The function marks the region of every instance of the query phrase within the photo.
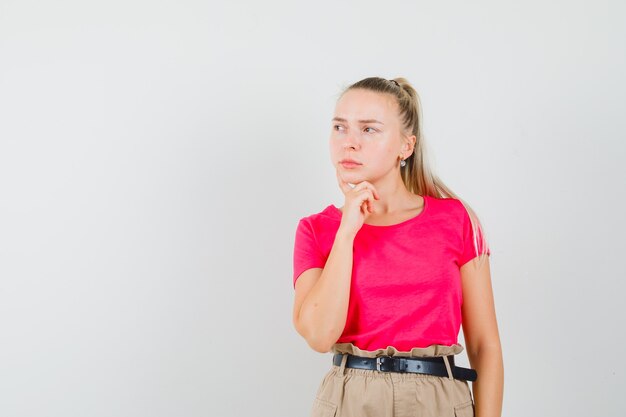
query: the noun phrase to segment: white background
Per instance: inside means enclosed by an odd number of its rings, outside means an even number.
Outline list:
[[[493,284],[505,363],[504,416],[622,416],[626,379],[622,357],[625,349],[624,308],[626,109],[626,8],[621,1],[416,2],[326,1],[209,2],[205,1],[0,1],[0,416],[307,416],[322,375],[330,368],[331,355],[313,352],[292,327],[292,250],[297,219],[343,201],[329,157],[328,144],[334,101],[343,87],[366,76],[407,77],[422,97],[426,139],[436,174],[476,210],[490,239]],[[469,363],[463,351],[459,364]]]

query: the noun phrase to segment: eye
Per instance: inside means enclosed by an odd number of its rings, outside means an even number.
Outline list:
[[[372,132],[367,132],[369,133],[375,132],[376,130],[374,128],[370,127],[366,127],[365,130],[367,131],[367,129],[372,129]]]
[[[340,130],[337,128],[339,128],[343,127],[339,125],[334,125],[333,128],[335,130]]]

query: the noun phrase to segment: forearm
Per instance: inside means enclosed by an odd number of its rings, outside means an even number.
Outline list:
[[[354,236],[345,233],[338,231],[324,268],[321,275],[304,300],[299,315],[300,324],[303,330],[303,335],[312,348],[321,352],[327,352],[343,332],[347,317],[353,262],[353,246]]]
[[[469,360],[472,368],[476,370],[478,376],[476,381],[472,382],[472,389],[474,396],[476,417],[501,417],[503,397],[504,374],[502,354],[500,344],[479,349],[477,353],[473,354],[468,353]]]

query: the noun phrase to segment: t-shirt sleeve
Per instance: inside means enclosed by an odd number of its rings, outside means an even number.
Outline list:
[[[483,234],[482,230],[478,224],[476,226],[476,234],[473,230],[469,213],[463,205],[463,247],[458,264],[460,268],[463,265],[476,257],[482,252],[483,246],[483,239],[482,241]],[[485,253],[490,256],[490,249],[487,243]],[[474,236],[477,236],[477,243],[474,242]]]
[[[293,258],[293,285],[295,290],[295,284],[299,276],[308,269],[317,267],[324,268],[326,261],[320,250],[310,222],[305,219],[301,219],[298,224],[296,231]]]

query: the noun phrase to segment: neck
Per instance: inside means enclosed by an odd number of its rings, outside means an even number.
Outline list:
[[[396,178],[387,180],[383,179],[372,183],[380,196],[380,200],[374,200],[373,206],[377,215],[391,214],[404,211],[408,209],[415,208],[416,202],[419,198],[413,193],[408,190],[405,185],[399,174]]]

